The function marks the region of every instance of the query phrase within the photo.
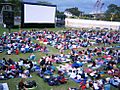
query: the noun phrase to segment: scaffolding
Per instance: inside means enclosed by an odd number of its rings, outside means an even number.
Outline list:
[[[106,4],[101,0],[97,0],[93,7],[93,9],[94,19],[95,19],[103,13],[102,8],[103,10],[103,6]]]

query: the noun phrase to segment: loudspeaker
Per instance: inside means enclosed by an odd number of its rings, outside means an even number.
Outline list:
[[[3,23],[6,24],[7,29],[8,28],[12,28],[14,25],[14,12],[12,11],[3,11]]]

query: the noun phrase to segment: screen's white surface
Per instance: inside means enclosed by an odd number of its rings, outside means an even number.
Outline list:
[[[55,17],[56,7],[48,6],[36,5],[24,4],[24,23],[55,23]]]

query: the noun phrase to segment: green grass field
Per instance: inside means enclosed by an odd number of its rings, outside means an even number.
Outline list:
[[[35,80],[37,83],[37,88],[34,90],[68,90],[68,87],[79,87],[79,84],[76,83],[71,80],[68,80],[67,84],[65,84],[58,86],[50,86],[46,83],[43,81],[43,79],[36,75],[38,74],[35,73],[30,74],[32,75],[32,78],[28,78],[27,80]],[[12,54],[14,55],[6,55],[4,51],[3,53],[0,53],[0,59],[4,58],[5,57],[7,59],[11,58],[12,59],[16,61],[20,60],[18,59],[20,58],[24,58],[24,59],[28,58],[28,57],[31,53],[22,54],[16,55]],[[12,90],[16,90],[16,86],[21,79],[20,78],[16,78],[14,79],[4,80],[0,80],[0,84],[1,82],[5,82],[8,83],[9,89]],[[52,47],[48,46],[47,46],[49,49],[50,50],[49,55],[54,54],[59,54],[59,51],[56,49]],[[47,55],[45,54],[40,52],[36,52],[33,54],[35,54],[37,58],[36,59],[37,62],[41,57]],[[4,31],[8,32],[9,31],[1,27],[0,28],[0,36]],[[49,29],[54,31],[61,30],[65,30],[67,29],[59,28],[55,28],[53,29]],[[12,29],[11,32],[19,31],[19,29]],[[64,53],[68,53],[70,51],[68,50]],[[24,29],[27,30],[32,30],[30,29]],[[81,49],[85,49],[87,48],[83,48]],[[35,40],[34,42],[36,42]],[[92,47],[94,47],[93,45]],[[115,90],[115,88],[113,89]]]
[[[75,83],[71,80],[70,80],[66,83],[68,84],[64,84],[59,86],[50,86],[46,83],[43,81],[43,79],[38,76],[37,75],[36,73],[32,73],[32,78],[28,78],[27,80],[35,80],[37,82],[37,86],[39,86],[34,90],[67,90],[69,86],[70,87],[77,87],[80,85]],[[7,59],[11,58],[12,59],[16,61],[20,60],[18,59],[20,58],[24,58],[24,59],[28,58],[28,57],[31,53],[22,54],[16,55],[12,54],[14,55],[6,55],[6,53],[4,52],[2,53],[0,53],[0,59],[4,58],[5,57]],[[8,83],[9,89],[12,90],[16,90],[16,86],[19,82],[21,79],[20,78],[16,78],[14,79],[4,80],[0,80],[0,83],[4,82]],[[38,61],[41,57],[47,55],[40,52],[36,52],[34,53],[36,56],[36,61]],[[50,52],[49,54],[51,54],[49,55],[59,53],[58,50],[49,46],[46,46],[49,48]],[[0,34],[1,36],[3,32],[7,32],[8,34],[8,30],[1,27],[0,28]],[[56,28],[58,29],[54,28],[52,28],[48,30],[58,31],[56,30],[61,30],[64,28]],[[11,29],[11,32],[17,32],[20,30],[18,29]],[[23,29],[26,30],[32,30],[30,29]]]

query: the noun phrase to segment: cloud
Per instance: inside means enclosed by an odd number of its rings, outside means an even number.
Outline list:
[[[57,9],[61,11],[63,11],[67,8],[76,7],[80,8],[78,9],[84,11],[88,13],[93,11],[94,10],[94,6],[97,0],[24,0],[27,1],[33,2],[42,1],[47,1],[53,4],[57,5]],[[103,12],[104,11],[108,8],[106,7],[111,4],[115,4],[120,6],[120,0],[103,0],[101,1],[105,3],[105,4],[103,8]]]

